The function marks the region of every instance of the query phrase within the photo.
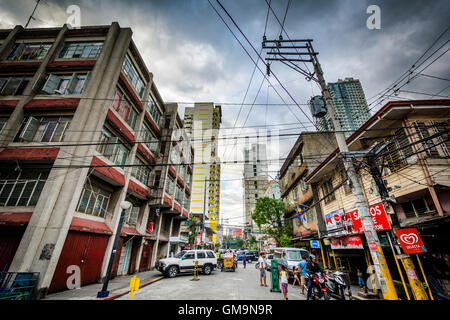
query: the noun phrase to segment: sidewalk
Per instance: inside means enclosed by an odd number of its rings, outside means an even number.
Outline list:
[[[103,300],[101,299],[97,298],[97,292],[101,291],[103,284],[101,283],[92,284],[84,286],[78,289],[68,290],[48,295],[44,300]],[[129,289],[130,279],[135,275],[128,275],[126,276],[119,276],[109,281],[108,288],[110,292],[109,297],[104,299],[105,300],[111,300],[128,293]],[[151,271],[143,272],[135,274],[137,278],[140,278],[140,288],[144,287],[163,278],[162,274],[158,271],[155,270]]]

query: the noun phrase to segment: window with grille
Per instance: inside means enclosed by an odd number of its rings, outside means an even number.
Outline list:
[[[183,194],[183,190],[177,183],[176,187],[175,200],[179,203],[181,204],[182,202]]]
[[[135,129],[138,113],[134,108],[127,98],[125,96],[119,89],[116,89],[116,91],[114,99],[112,106],[115,111],[122,117],[133,130]]]
[[[149,128],[144,122],[142,125],[140,134],[142,139],[143,140],[145,145],[153,152],[158,152],[159,140],[156,136]]]
[[[394,172],[408,165],[416,163],[417,157],[414,153],[412,146],[411,146],[405,131],[403,128],[401,128],[394,132],[393,136],[389,139],[391,142],[386,148],[386,153],[385,158],[387,165],[391,172]]]
[[[88,80],[89,82],[90,73],[75,73],[71,74],[49,74],[46,81],[39,94],[46,94],[51,95],[56,94],[60,95],[75,94],[83,94],[87,86]]]
[[[2,168],[0,171],[0,206],[35,206],[37,203],[47,178],[49,174],[49,170],[33,170],[29,169],[17,170],[13,168]]]
[[[98,57],[100,53],[103,46],[103,42],[65,42],[64,46],[60,53],[58,57],[66,59],[79,58],[83,58],[94,59]]]
[[[437,212],[433,201],[430,195],[426,197],[417,199],[406,202],[401,204],[402,207],[406,217],[408,218],[412,218],[419,217],[436,213]]]
[[[121,143],[119,139],[110,131],[104,127],[102,129],[100,140],[96,150],[111,161],[118,165],[123,167],[126,161],[129,151],[125,145]]]
[[[168,177],[166,185],[165,192],[170,195],[173,195],[174,191],[175,184],[174,180],[170,177]]]
[[[331,192],[331,191],[333,188],[332,180],[330,179],[321,185],[322,195],[324,198],[325,203],[328,203],[334,200],[335,200],[335,194],[334,192],[331,194],[327,196],[326,195]]]
[[[9,118],[5,117],[0,117],[0,132],[2,131],[7,122]]]
[[[185,209],[189,209],[190,201],[190,196],[185,192],[184,200],[183,202],[183,206]]]
[[[32,116],[25,118],[19,131],[15,139],[16,142],[20,141],[25,142],[59,142],[63,141],[65,133],[69,126],[72,118],[70,117],[39,117]]]
[[[137,94],[141,99],[144,89],[144,83],[136,68],[133,64],[128,54],[125,57],[123,64],[122,69],[127,78]]]
[[[430,136],[429,129],[425,123],[419,121],[415,121],[414,123],[414,127],[416,131],[420,140],[424,141],[421,143],[422,147],[417,151],[424,151],[426,152],[422,153],[424,156],[433,157],[435,158],[440,156],[437,150],[434,140],[429,138]]]
[[[134,161],[134,165],[131,172],[131,175],[141,182],[147,186],[151,170],[146,164],[137,157],[135,157]]]
[[[11,77],[0,77],[0,96],[17,95],[22,95],[26,87],[31,80],[33,78],[30,76],[15,76]]]
[[[297,187],[294,187],[293,192],[293,197],[294,199],[298,199],[298,192]]]
[[[450,119],[448,120],[440,122],[432,121],[431,120],[431,124],[432,134],[441,134],[435,139],[436,141],[436,145],[438,145],[442,151],[442,157],[446,158],[450,157],[450,134],[448,130],[450,129]]]
[[[84,186],[77,206],[76,211],[82,213],[105,218],[107,212],[109,203],[112,193],[92,183],[88,177]]]
[[[140,207],[136,204],[132,203],[134,204],[125,212],[124,222],[129,225],[136,225],[138,220],[140,209]]]
[[[42,60],[45,56],[52,44],[41,44],[21,43],[17,43],[10,54],[7,58],[7,60],[12,61],[35,60]]]

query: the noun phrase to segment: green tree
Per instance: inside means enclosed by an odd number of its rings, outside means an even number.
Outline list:
[[[280,245],[283,247],[290,247],[292,244],[292,238],[291,236],[287,234],[283,234],[280,239]]]
[[[252,214],[252,218],[264,234],[273,238],[276,242],[277,246],[288,243],[288,238],[291,233],[290,224],[283,219],[286,211],[283,201],[267,197],[257,198],[254,210]],[[291,246],[290,240],[288,246]]]
[[[196,219],[194,215],[192,214],[190,214],[189,219],[189,223],[188,227],[189,233],[189,242],[190,244],[194,244],[195,243],[196,231]]]
[[[245,244],[245,248],[249,250],[256,250],[258,249],[256,237],[255,236],[251,236],[246,242]]]

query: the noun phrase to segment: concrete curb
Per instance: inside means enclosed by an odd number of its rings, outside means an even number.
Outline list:
[[[129,289],[125,289],[125,291],[112,295],[102,299],[103,300],[114,300],[129,293],[130,293],[130,291]],[[160,276],[158,277],[153,279],[140,285],[139,287],[140,289],[151,284],[160,280],[164,278],[164,276]]]

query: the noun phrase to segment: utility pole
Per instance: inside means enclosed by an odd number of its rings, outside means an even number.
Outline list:
[[[403,275],[397,260],[401,261],[404,268],[407,271],[406,274],[415,300],[429,300],[425,289],[422,283],[416,275],[416,271],[412,260],[409,255],[402,254],[397,244],[395,247],[397,250],[394,249],[393,241],[396,237],[394,231],[392,230],[400,227],[393,208],[391,205],[392,199],[389,195],[389,191],[386,186],[382,178],[382,173],[384,165],[384,157],[382,158],[381,165],[381,170],[378,166],[376,160],[380,154],[392,141],[386,141],[380,148],[378,143],[376,143],[369,149],[367,142],[365,139],[360,139],[363,149],[368,149],[368,151],[365,157],[365,161],[370,171],[372,177],[377,186],[384,208],[392,208],[393,218],[389,215],[391,225],[393,229],[388,231],[387,232],[388,239],[393,253],[395,262],[405,290],[408,300],[410,299],[407,287],[404,281]]]
[[[346,141],[345,136],[336,113],[331,95],[324,79],[323,72],[317,57],[318,53],[314,51],[311,43],[313,39],[295,40],[283,40],[280,36],[280,40],[263,40],[262,47],[271,50],[268,54],[274,56],[274,58],[265,58],[269,61],[281,61],[304,75],[307,75],[307,79],[316,81],[320,85],[325,105],[331,117],[335,132],[335,136],[348,178],[351,182],[351,186],[355,201],[355,205],[358,210],[364,230],[365,235],[375,267],[375,271],[383,292],[384,299],[389,300],[399,300],[380,244],[379,239],[369,212],[352,158],[346,155],[349,151]],[[309,73],[296,64],[296,62],[312,62],[314,69],[314,74]],[[286,58],[285,55],[292,56],[299,56],[301,59]],[[283,49],[291,49],[291,51],[280,51]],[[301,58],[308,55],[309,59]],[[301,52],[297,49],[307,49]],[[268,42],[272,46],[266,46]],[[317,78],[313,78],[315,73]]]

